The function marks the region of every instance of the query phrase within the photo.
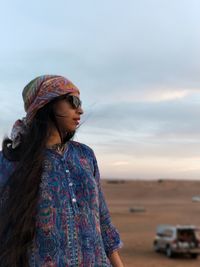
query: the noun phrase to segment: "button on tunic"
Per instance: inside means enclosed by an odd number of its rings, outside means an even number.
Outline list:
[[[100,184],[100,179],[97,162],[93,151],[87,146],[77,142],[69,141],[63,156],[50,149],[45,149],[45,161],[44,159],[36,216],[36,235],[28,252],[30,267],[107,267],[111,266],[108,256],[111,252],[122,246],[119,234],[117,230],[112,223],[106,202]],[[3,157],[2,152],[0,152],[0,187],[2,187],[14,169],[14,164]],[[1,192],[0,199],[0,205],[3,205],[9,195],[5,192]]]

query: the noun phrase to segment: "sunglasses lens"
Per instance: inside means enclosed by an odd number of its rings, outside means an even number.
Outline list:
[[[76,109],[80,107],[81,105],[81,100],[77,97],[72,95],[68,95],[70,96],[66,96],[68,97],[66,98],[72,106],[72,107]]]

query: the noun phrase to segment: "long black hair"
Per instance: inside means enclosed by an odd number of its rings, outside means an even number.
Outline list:
[[[12,147],[12,140],[7,137],[3,140],[2,147],[2,151],[5,158],[16,163],[14,171],[10,176],[0,193],[8,191],[8,198],[0,211],[0,267],[29,267],[28,254],[27,253],[35,234],[35,219],[39,190],[43,168],[44,153],[47,139],[50,135],[50,124],[54,123],[60,134],[60,132],[53,109],[53,103],[56,99],[49,103],[39,110],[33,119],[28,131],[26,135],[22,136],[22,141],[19,146],[14,149]],[[66,135],[62,141],[65,143],[74,136],[75,132],[71,132]]]

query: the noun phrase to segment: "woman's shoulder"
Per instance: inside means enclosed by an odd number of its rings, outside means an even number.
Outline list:
[[[70,145],[79,153],[84,153],[84,155],[89,155],[87,156],[93,157],[95,156],[94,153],[93,149],[87,145],[76,141],[70,141]]]
[[[7,179],[14,169],[14,163],[8,160],[4,155],[2,151],[0,151],[0,186],[5,183]]]
[[[8,164],[7,159],[4,157],[3,152],[4,151],[0,151],[0,170],[3,171],[1,170],[5,167],[4,166]]]
[[[8,160],[4,155],[4,154],[2,150],[0,150],[0,164],[4,164],[8,165],[11,164],[12,166],[13,162]]]

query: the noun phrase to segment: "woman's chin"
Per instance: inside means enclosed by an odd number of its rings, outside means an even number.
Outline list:
[[[70,127],[72,128],[65,129],[64,132],[65,134],[72,133],[76,131],[77,127]]]

